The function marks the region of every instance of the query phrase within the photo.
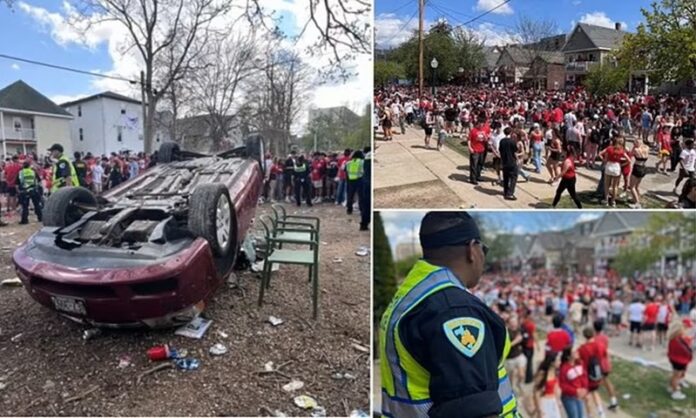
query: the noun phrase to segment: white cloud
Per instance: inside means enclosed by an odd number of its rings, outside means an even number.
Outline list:
[[[11,66],[12,69],[15,70],[20,70],[20,66],[16,63],[13,63]]]
[[[491,46],[500,45],[504,45],[519,42],[519,40],[509,33],[501,30],[499,26],[489,23],[481,23],[473,29],[471,29],[480,39],[484,40],[485,45]]]
[[[571,3],[572,5],[577,7],[578,6],[583,2],[579,0],[573,0]]]
[[[484,11],[484,12],[492,9],[502,3],[502,0],[478,0],[474,10]],[[502,6],[495,9],[490,13],[497,14],[511,14],[514,12],[508,3]]]
[[[378,47],[383,48],[390,48],[395,47],[407,41],[412,35],[414,30],[418,29],[418,18],[399,17],[394,14],[380,14],[375,19],[374,25],[375,31],[375,42]],[[426,21],[425,27],[429,27]]]
[[[48,98],[56,104],[60,105],[63,103],[74,101],[91,95],[88,93],[84,94],[70,95],[53,95]]]
[[[605,12],[595,11],[596,12],[587,13],[582,16],[579,21],[583,23],[601,26],[614,29],[616,21],[608,17]],[[624,30],[628,28],[627,22],[621,21],[619,22]]]
[[[579,223],[594,220],[600,218],[602,215],[599,213],[584,213],[580,215],[579,215],[575,222]]]
[[[516,225],[513,229],[512,233],[516,235],[521,235],[526,233],[527,231],[524,225]]]

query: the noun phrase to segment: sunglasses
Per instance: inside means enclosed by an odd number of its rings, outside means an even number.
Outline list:
[[[479,240],[474,239],[474,240],[467,241],[462,244],[464,245],[468,245],[472,243],[477,244],[475,245],[480,245],[484,254],[484,256],[486,256],[489,250],[489,247],[485,244],[483,243]]]

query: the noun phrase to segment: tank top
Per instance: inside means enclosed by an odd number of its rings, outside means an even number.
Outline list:
[[[554,395],[557,382],[558,381],[554,378],[546,381],[544,391],[544,396]]]
[[[570,165],[567,171],[563,174],[563,178],[568,179],[572,179],[576,177],[575,169],[575,165],[573,159],[574,158],[569,157],[565,160],[570,162]]]

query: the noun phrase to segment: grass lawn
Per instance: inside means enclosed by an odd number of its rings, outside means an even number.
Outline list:
[[[448,136],[445,140],[445,144],[452,149],[456,151],[464,156],[469,157],[469,154],[467,145],[462,145],[461,142],[462,139],[457,137],[452,137]]]
[[[612,357],[613,369],[611,376],[611,380],[617,390],[620,408],[634,417],[639,418],[657,417],[661,418],[680,417],[696,417],[696,388],[692,386],[682,391],[687,395],[687,399],[680,401],[673,401],[667,391],[670,373],[653,367],[643,367],[625,360]],[[604,389],[599,390],[608,404],[608,398]],[[630,399],[623,399],[623,394],[630,394]]]
[[[601,205],[597,199],[594,191],[581,191],[577,193],[584,208],[595,209],[610,209],[604,205]],[[664,202],[648,195],[644,195],[641,197],[643,208],[646,209],[662,209],[666,206]],[[557,208],[572,209],[576,209],[576,206],[568,194],[564,192],[558,205]],[[628,201],[617,199],[617,209],[625,209],[629,208]],[[541,201],[551,207],[554,198],[549,198],[547,199],[542,199]]]

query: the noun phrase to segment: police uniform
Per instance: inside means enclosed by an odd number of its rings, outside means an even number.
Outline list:
[[[372,163],[372,153],[368,152],[363,163],[362,189],[360,193],[359,202],[359,206],[361,214],[361,220],[360,224],[361,230],[367,230],[371,219],[371,197],[372,189],[371,185]]]
[[[76,187],[80,185],[75,169],[71,162],[62,154],[58,159],[53,168],[53,173],[52,192],[54,192],[60,188],[67,186],[72,186]],[[66,179],[69,175],[71,178],[71,184],[66,184]]]
[[[352,215],[355,196],[358,193],[358,199],[360,199],[362,180],[364,173],[364,163],[362,159],[357,157],[355,157],[346,163],[347,185],[347,213]]]
[[[433,417],[480,417],[499,416],[507,418],[518,417],[516,400],[503,363],[510,350],[510,340],[503,320],[479,299],[469,292],[451,270],[420,260],[415,264],[382,317],[380,325],[380,361],[382,385],[382,414],[387,417],[408,418]]]
[[[304,195],[308,206],[312,206],[311,197],[311,193],[309,179],[309,171],[307,162],[306,161],[301,164],[299,162],[294,165],[294,186],[296,205],[301,206],[302,197],[304,193]]]
[[[21,170],[18,176],[20,193],[19,198],[20,204],[22,208],[20,224],[28,224],[29,206],[30,200],[33,205],[38,221],[41,222],[42,218],[42,208],[41,195],[39,191],[39,180],[34,169],[28,167]]]

